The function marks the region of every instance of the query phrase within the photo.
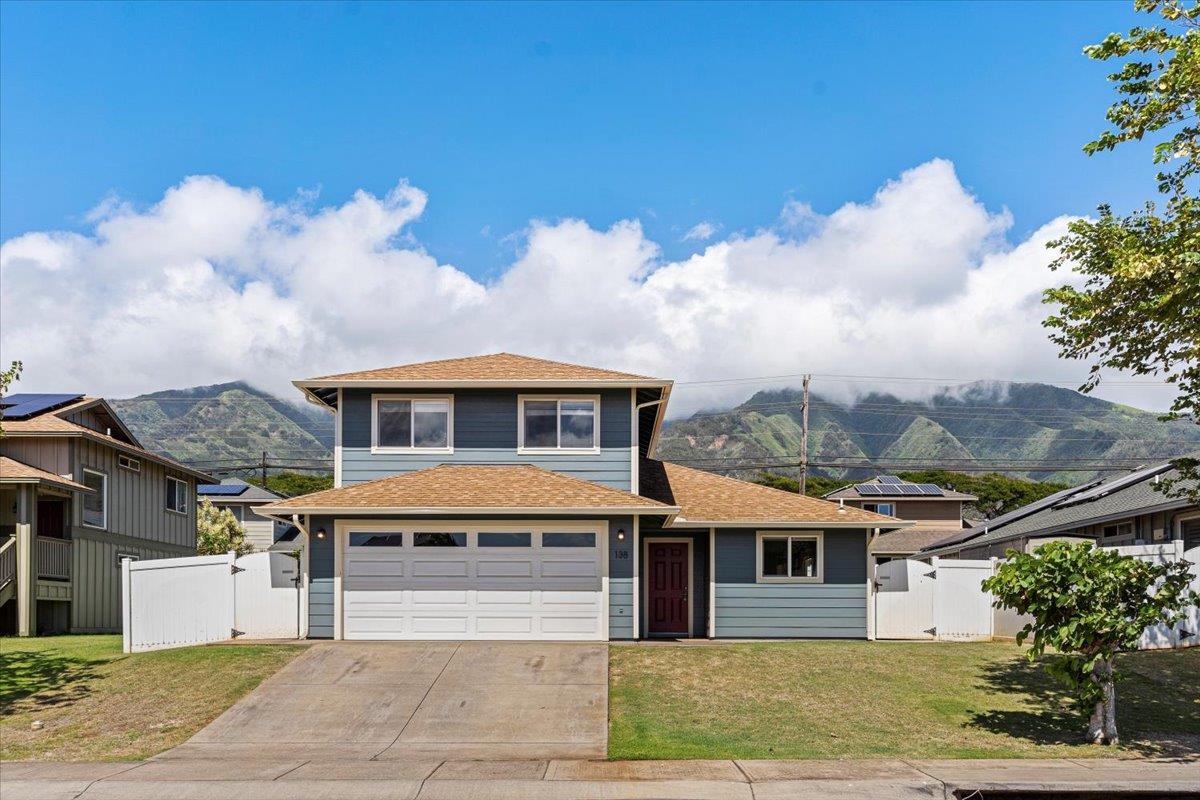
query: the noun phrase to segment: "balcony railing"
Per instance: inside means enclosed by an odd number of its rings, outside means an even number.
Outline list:
[[[36,559],[38,578],[60,580],[71,580],[72,545],[70,541],[61,539],[39,536],[36,540],[37,555]]]

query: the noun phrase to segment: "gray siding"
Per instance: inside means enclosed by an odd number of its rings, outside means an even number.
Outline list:
[[[633,584],[632,577],[633,561],[632,541],[633,519],[630,517],[610,519],[609,527],[609,639],[631,639],[633,635]],[[623,541],[617,540],[617,531],[623,529],[627,535]]]
[[[600,392],[600,453],[580,455],[518,455],[518,394],[561,394],[565,392],[498,390],[462,390],[449,393],[454,397],[454,452],[423,454],[372,454],[371,449],[371,390],[344,390],[342,401],[342,483],[348,485],[450,463],[530,464],[627,491],[631,488],[631,398],[629,390],[608,390]]]
[[[76,481],[82,482],[84,467],[105,473],[108,477],[108,498],[106,531],[148,541],[194,549],[196,532],[195,483],[194,479],[146,458],[141,458],[141,471],[135,472],[121,468],[117,464],[117,451],[107,445],[79,438],[73,442],[74,454],[72,473]],[[184,480],[188,486],[189,506],[185,515],[166,510],[166,479],[168,475]],[[77,501],[73,505],[72,536],[86,535],[93,529],[82,527],[82,503]]]
[[[312,517],[309,522],[310,542],[309,565],[309,638],[332,638],[334,634],[334,586],[333,582],[334,570],[334,520],[329,517]],[[316,531],[322,527],[327,534],[323,540],[315,538]]]
[[[0,453],[22,462],[58,475],[72,474],[70,439],[65,438],[31,437],[2,437],[0,441]]]
[[[71,630],[79,633],[119,632],[121,628],[121,571],[116,560],[118,552],[136,555],[142,560],[180,557],[195,551],[153,544],[135,539],[98,533],[75,536],[72,545],[72,581]]]
[[[716,583],[716,636],[738,638],[866,638],[866,531],[824,531],[824,584],[757,584],[755,575],[757,538],[755,531],[726,529],[717,531]]]

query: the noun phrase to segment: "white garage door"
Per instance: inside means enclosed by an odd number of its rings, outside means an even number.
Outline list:
[[[339,529],[342,576],[343,638],[348,639],[428,639],[605,640],[602,583],[603,526],[598,523],[545,524],[475,523],[456,525],[421,523],[372,523]]]

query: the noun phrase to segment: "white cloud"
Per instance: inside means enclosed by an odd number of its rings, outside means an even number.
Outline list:
[[[824,217],[791,200],[778,225],[713,241],[684,261],[668,261],[635,220],[598,230],[581,220],[530,223],[515,262],[488,285],[426,253],[406,229],[425,210],[426,194],[402,182],[382,199],[360,191],[341,205],[317,208],[307,193],[283,204],[213,177],[189,177],[146,210],[110,198],[94,211],[88,233],[34,232],[10,240],[0,248],[0,337],[4,358],[23,358],[26,368],[21,390],[76,390],[115,396],[243,378],[288,398],[293,378],[425,359],[507,350],[672,377],[681,382],[800,373],[1069,381],[1083,377],[1084,365],[1059,362],[1042,326],[1041,290],[1064,279],[1048,270],[1045,242],[1064,232],[1067,219],[1054,219],[1014,246],[1004,239],[1013,221],[1006,211],[992,212],[961,186],[950,163],[935,159],[884,185],[868,203],[848,203]],[[681,385],[673,402],[675,413],[741,399],[762,384]],[[818,377],[817,391],[845,396],[870,387]],[[1170,395],[1141,388],[1121,400],[1162,408]],[[910,382],[880,387],[912,396],[931,391],[931,385]]]
[[[720,225],[707,221],[701,221],[688,230],[681,238],[681,241],[706,241],[710,239],[718,233],[720,229]]]

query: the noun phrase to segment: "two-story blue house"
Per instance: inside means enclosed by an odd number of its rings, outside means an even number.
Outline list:
[[[910,522],[651,459],[673,382],[505,353],[327,376],[294,382],[310,400],[331,409],[335,419],[335,488],[266,505],[259,511],[294,523],[306,535],[308,635],[341,639],[503,639],[598,640],[652,637],[869,637],[871,616],[868,548],[872,537]]]

